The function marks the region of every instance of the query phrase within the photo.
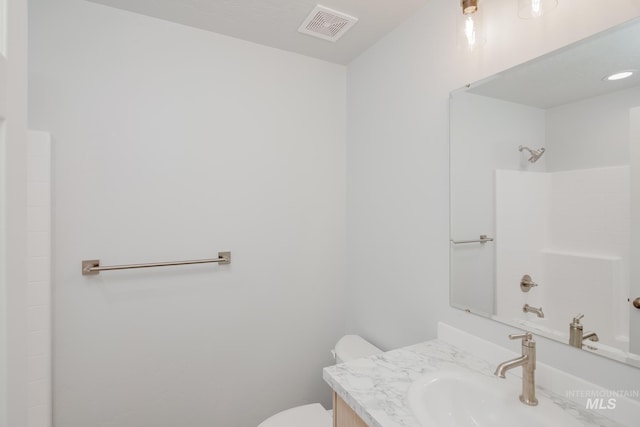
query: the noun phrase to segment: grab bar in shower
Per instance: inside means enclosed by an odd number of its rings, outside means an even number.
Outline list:
[[[213,263],[218,263],[219,265],[230,264],[231,262],[231,252],[218,252],[218,258],[182,261],[164,262],[141,264],[118,265],[112,266],[100,266],[100,260],[82,260],[82,275],[97,275],[101,271],[121,270],[130,269],[134,269],[154,267],[158,267],[175,266],[196,264]]]
[[[481,235],[480,234],[479,239],[473,240],[460,240],[462,241],[451,240],[449,241],[453,244],[463,244],[478,243],[485,244],[485,243],[494,241],[494,238],[489,237],[486,235]]]

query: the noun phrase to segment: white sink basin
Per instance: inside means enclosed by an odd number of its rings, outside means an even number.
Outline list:
[[[414,382],[410,388],[408,398],[411,409],[422,426],[429,427],[543,427],[578,427],[583,425],[547,398],[538,394],[539,406],[529,406],[518,401],[521,390],[521,379],[507,374],[507,379],[482,375],[468,371],[441,371],[427,375]]]

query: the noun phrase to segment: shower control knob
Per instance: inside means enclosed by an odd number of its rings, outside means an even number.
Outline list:
[[[633,306],[638,309],[640,309],[640,297],[636,298],[633,302]]]
[[[522,292],[529,292],[532,287],[534,287],[538,286],[538,284],[532,281],[532,279],[530,275],[525,274],[522,278],[520,283],[520,287]]]

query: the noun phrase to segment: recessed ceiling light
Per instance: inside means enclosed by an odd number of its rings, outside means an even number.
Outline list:
[[[626,71],[617,72],[613,74],[609,75],[604,78],[604,80],[610,81],[614,81],[624,79],[629,77],[633,75],[636,71],[637,70],[624,70]]]

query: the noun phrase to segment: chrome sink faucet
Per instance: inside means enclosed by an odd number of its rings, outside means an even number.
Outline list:
[[[588,340],[596,342],[600,340],[598,336],[595,332],[583,332],[583,326],[579,321],[585,316],[581,313],[575,316],[570,326],[570,334],[569,343],[570,345],[579,348],[583,348],[583,340]]]
[[[494,374],[501,378],[505,378],[506,371],[519,366],[523,366],[522,385],[522,394],[518,397],[522,403],[532,406],[538,405],[538,401],[535,395],[535,378],[536,356],[536,344],[532,337],[532,333],[527,332],[519,334],[513,334],[509,335],[509,340],[522,339],[522,356],[499,364]]]

